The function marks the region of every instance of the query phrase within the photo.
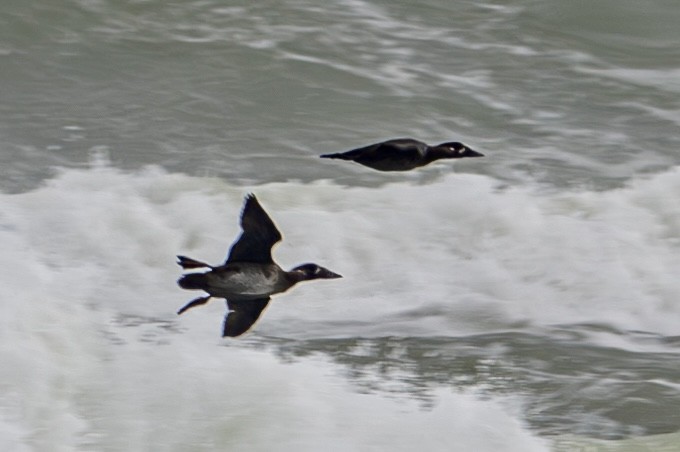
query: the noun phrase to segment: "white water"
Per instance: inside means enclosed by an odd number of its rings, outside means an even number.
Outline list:
[[[4,288],[13,288],[13,298],[42,298],[41,309],[73,309],[88,306],[124,314],[164,316],[193,293],[178,290],[174,283],[181,270],[173,262],[178,252],[218,264],[239,232],[238,219],[245,192],[254,191],[285,235],[273,254],[284,268],[312,260],[344,275],[344,280],[309,283],[283,296],[268,314],[286,321],[266,321],[259,327],[263,334],[290,336],[310,334],[308,326],[318,320],[369,321],[352,331],[332,331],[336,335],[391,335],[400,313],[432,309],[432,319],[414,319],[410,334],[454,335],[522,322],[540,325],[602,321],[619,328],[676,335],[679,311],[674,298],[680,291],[680,282],[673,271],[680,263],[680,168],[638,181],[626,188],[600,192],[582,191],[541,193],[539,189],[502,187],[487,176],[453,174],[427,186],[396,182],[379,188],[348,188],[322,182],[311,184],[272,184],[244,189],[213,179],[193,178],[152,169],[130,174],[105,167],[88,170],[67,170],[36,191],[2,196],[1,235],[8,268],[3,272]]]
[[[326,358],[312,356],[287,365],[265,351],[242,347],[243,342],[218,338],[224,306],[219,300],[177,318],[173,312],[195,294],[180,290],[174,283],[180,272],[173,259],[179,253],[219,263],[238,232],[238,218],[245,190],[216,179],[201,179],[150,168],[133,174],[98,165],[90,169],[65,169],[34,192],[0,196],[0,246],[3,252],[0,292],[2,311],[0,318],[0,449],[5,450],[273,450],[394,450],[546,450],[547,444],[522,427],[520,398],[479,399],[472,393],[438,390],[433,410],[424,410],[412,399],[357,393]],[[273,255],[284,268],[312,260],[344,275],[344,279],[308,283],[276,298],[254,330],[254,337],[310,338],[400,336],[456,336],[491,331],[590,322],[666,335],[678,334],[680,281],[676,275],[680,262],[680,167],[611,191],[544,192],[529,188],[504,188],[487,176],[452,174],[430,184],[393,183],[377,188],[348,188],[325,182],[272,184],[252,188],[285,236]]]

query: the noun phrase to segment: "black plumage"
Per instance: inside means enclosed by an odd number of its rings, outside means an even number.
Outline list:
[[[439,159],[457,159],[471,157],[482,157],[482,154],[459,142],[448,142],[433,146],[411,138],[399,138],[377,143],[345,152],[320,155],[321,158],[349,160],[380,171],[406,171],[427,165]]]

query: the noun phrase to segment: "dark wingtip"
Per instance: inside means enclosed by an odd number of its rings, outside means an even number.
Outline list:
[[[248,193],[245,197],[245,200],[241,214],[242,215],[248,206],[252,203],[256,205],[260,206],[259,200],[258,199],[255,194],[251,192],[252,193]]]
[[[196,306],[202,305],[206,303],[210,300],[211,296],[206,296],[204,297],[200,297],[191,301],[185,305],[177,311],[177,315],[180,315],[187,310]]]
[[[235,338],[241,336],[250,330],[254,323],[255,322],[245,322],[237,320],[234,320],[230,323],[228,320],[229,316],[235,316],[234,313],[229,312],[225,317],[223,324],[222,333],[222,338],[228,337]]]

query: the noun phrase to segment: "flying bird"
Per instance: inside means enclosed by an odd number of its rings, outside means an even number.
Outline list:
[[[433,146],[411,138],[398,138],[370,145],[341,153],[327,154],[319,156],[323,158],[349,160],[380,171],[406,171],[427,165],[439,159],[455,159],[471,157],[484,157],[482,154],[459,142],[448,142]]]
[[[249,193],[246,197],[240,221],[242,232],[238,239],[232,245],[226,260],[222,265],[214,266],[183,256],[178,256],[178,265],[187,270],[207,268],[208,272],[184,274],[177,282],[180,287],[190,290],[204,290],[208,295],[197,298],[184,305],[177,313],[179,315],[191,308],[205,304],[213,297],[225,298],[228,310],[223,323],[222,336],[234,337],[242,335],[252,327],[268,304],[272,295],[286,291],[298,283],[306,280],[339,278],[342,276],[314,263],[302,264],[286,272],[272,260],[271,248],[283,238],[272,220],[260,205],[255,195]]]

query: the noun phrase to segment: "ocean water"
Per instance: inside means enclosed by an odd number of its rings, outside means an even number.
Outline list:
[[[671,0],[574,2],[516,0],[508,2],[369,2],[356,0],[259,2],[58,0],[27,2],[8,0],[0,12],[0,244],[0,451],[349,451],[680,451],[680,201],[680,8]],[[178,317],[174,312],[196,294],[178,289],[177,253],[219,263],[239,232],[238,218],[245,194],[255,192],[284,235],[273,256],[285,269],[312,260],[345,276],[341,279],[303,284],[275,298],[253,331],[239,340],[219,338],[225,306],[220,299]],[[321,160],[315,156],[405,135],[433,143],[459,139],[487,157],[437,164],[406,174],[382,174],[352,163]]]

